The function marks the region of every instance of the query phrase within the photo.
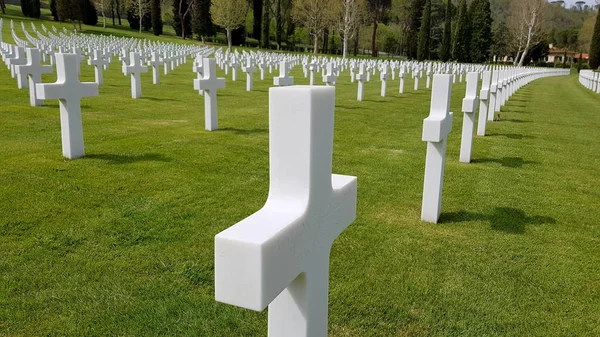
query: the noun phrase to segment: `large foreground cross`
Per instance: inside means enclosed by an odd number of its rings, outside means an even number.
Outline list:
[[[98,84],[85,82],[85,83],[80,82],[78,78],[80,64],[78,56],[74,54],[66,54],[56,53],[57,82],[49,84],[36,84],[37,99],[59,99],[63,156],[67,158],[74,159],[84,156],[84,145],[80,102],[81,98],[86,97],[98,96]]]
[[[268,336],[273,337],[327,337],[329,254],[334,240],[356,218],[357,179],[351,176],[332,175],[332,164],[335,87],[294,86],[270,89],[270,113],[269,117],[270,141],[270,190],[266,204],[260,211],[215,236],[215,294],[218,301],[262,312],[269,305],[269,319]]]

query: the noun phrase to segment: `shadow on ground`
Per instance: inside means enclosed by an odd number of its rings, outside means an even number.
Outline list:
[[[514,168],[520,168],[524,165],[529,164],[539,164],[539,162],[533,161],[527,161],[520,157],[505,157],[501,158],[485,158],[473,159],[471,163],[496,163],[502,165],[503,167]],[[518,137],[514,139],[519,139]]]
[[[108,161],[112,164],[125,164],[137,162],[151,161],[162,162],[170,162],[171,159],[161,154],[153,154],[131,155],[107,154],[86,154],[85,159],[89,159],[102,160]]]
[[[501,134],[502,133],[495,134],[491,133],[493,134],[488,134],[485,136],[492,137],[504,137],[510,139],[522,140],[523,139],[531,139],[535,138],[535,137],[528,135],[519,134],[515,133],[511,133]]]
[[[493,230],[499,231],[512,234],[523,234],[526,230],[526,226],[531,225],[556,224],[556,219],[546,216],[535,215],[529,216],[522,210],[509,207],[497,207],[489,214],[478,213],[465,211],[442,213],[439,220],[439,224],[449,224],[476,221],[489,221]]]
[[[241,129],[228,127],[226,128],[219,129],[219,131],[232,132],[242,135],[249,134],[268,133],[268,129],[263,128],[251,129]]]

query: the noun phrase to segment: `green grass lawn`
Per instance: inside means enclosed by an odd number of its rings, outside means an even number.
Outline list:
[[[58,101],[47,101],[43,107],[30,108],[27,90],[18,90],[6,67],[0,69],[0,336],[266,336],[267,315],[214,302],[213,236],[259,209],[265,202],[268,189],[268,92],[273,74],[266,81],[255,80],[255,92],[245,93],[245,81],[227,81],[227,88],[219,91],[219,131],[204,132],[203,99],[192,87],[191,62],[162,78],[159,86],[152,85],[151,72],[143,76],[143,99],[131,100],[129,79],[121,74],[119,62],[113,60],[98,97],[82,100],[86,158],[70,161],[61,156]],[[412,91],[412,81],[407,81],[405,95],[397,94],[398,81],[388,84],[388,98],[379,97],[380,81],[367,83],[364,102],[356,102],[356,87],[345,73],[337,85],[333,172],[359,177],[357,220],[335,241],[331,255],[329,335],[338,336],[600,336],[600,136],[600,96],[578,85],[576,76],[541,79],[521,89],[503,109],[502,121],[488,124],[489,136],[475,138],[472,164],[458,163],[464,83],[453,86],[454,129],[449,138],[442,220],[438,226],[419,222],[426,145],[421,141],[422,121],[428,114],[430,90]],[[83,65],[81,80],[93,81],[93,68]],[[307,84],[298,66],[293,72],[297,84]],[[11,41],[7,21],[4,28],[5,41]],[[55,81],[55,74],[43,79],[47,82]]]

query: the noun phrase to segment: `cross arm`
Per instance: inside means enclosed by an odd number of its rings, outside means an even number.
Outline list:
[[[308,199],[283,200],[270,197],[262,209],[235,225],[220,233],[215,238],[215,296],[217,301],[234,305],[261,312],[301,273],[307,270],[306,263],[310,263],[309,255],[326,251],[327,256],[320,256],[316,258],[328,258],[328,253],[334,240],[356,217],[357,177],[338,175],[333,174],[332,179],[332,191],[328,201],[320,205],[311,205]]]

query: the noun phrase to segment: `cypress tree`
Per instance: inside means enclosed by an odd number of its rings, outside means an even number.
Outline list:
[[[271,21],[270,16],[270,8],[269,10],[270,2],[272,0],[263,0],[263,11],[262,26],[261,43],[262,47],[266,49],[270,48],[270,25]]]
[[[180,17],[179,12],[179,6],[181,2],[182,12],[186,13],[187,7],[187,0],[173,0],[173,27],[177,35],[181,37],[186,38],[191,37],[192,33],[191,21],[189,13],[183,18]],[[182,32],[182,18],[184,21],[184,26],[185,32]]]
[[[39,20],[41,13],[41,8],[40,0],[31,0],[30,4],[31,8],[31,13],[30,13],[32,18],[38,18]]]
[[[480,63],[484,62],[490,58],[490,54],[492,43],[492,20],[490,4],[489,0],[475,0],[471,6],[471,13],[470,17],[471,23],[471,33],[470,56],[472,62]]]
[[[425,4],[425,0],[410,0],[410,3],[408,17],[407,47],[407,54],[409,58],[417,58],[418,40],[418,35],[420,30],[421,24],[422,13]]]
[[[429,58],[430,46],[431,19],[431,0],[426,0],[424,7],[421,21],[421,25],[418,37],[418,41],[417,60],[422,61]]]
[[[151,0],[151,13],[152,29],[155,36],[160,36],[163,32],[163,25],[162,21],[161,12],[160,0]]]
[[[598,69],[600,66],[600,14],[598,14],[596,20],[590,51],[589,60],[590,67],[593,69]]]
[[[451,29],[452,25],[452,16],[453,6],[451,0],[447,0],[445,16],[444,28],[442,41],[442,45],[440,53],[440,57],[441,61],[446,62],[450,59],[451,55],[452,41]]]
[[[137,15],[137,11],[133,8],[129,7],[127,10],[127,19],[129,23],[130,28],[134,30],[138,31],[140,27],[139,24],[139,16]]]
[[[459,10],[457,21],[455,37],[452,50],[452,58],[460,62],[469,62],[469,51],[470,35],[469,33],[470,25],[466,0],[460,0],[458,11]]]
[[[82,11],[81,16],[82,20],[81,21],[86,25],[88,25],[93,26],[97,24],[98,20],[97,10],[93,4],[90,0],[80,0],[82,1],[81,6]]]
[[[261,36],[263,9],[263,0],[253,0],[253,14],[254,18],[253,27],[253,37],[258,40],[260,41],[261,40]]]
[[[142,23],[142,29],[145,31],[149,31],[152,27],[152,19],[151,12],[145,11],[144,16],[143,15],[141,25]]]
[[[192,10],[192,26],[193,32],[197,35],[200,40],[204,41],[206,37],[211,36],[215,34],[214,26],[210,12],[211,0],[198,0],[194,2]]]
[[[20,2],[22,13],[25,17],[30,17],[31,15],[31,0],[21,0]]]
[[[58,14],[56,6],[56,0],[50,0],[50,8],[52,16],[54,21],[58,21]]]

